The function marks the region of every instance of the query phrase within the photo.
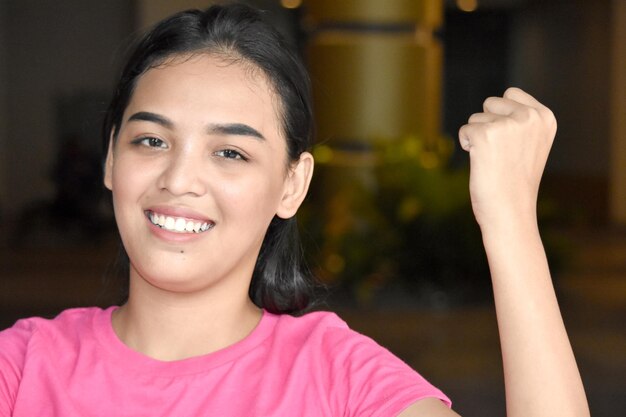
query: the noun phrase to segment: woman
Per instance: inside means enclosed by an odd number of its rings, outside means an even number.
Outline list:
[[[105,184],[112,192],[116,219],[129,261],[129,298],[122,307],[72,309],[52,320],[26,319],[0,334],[0,414],[17,416],[90,415],[312,415],[452,416],[448,398],[398,359],[366,337],[356,334],[334,315],[320,312],[300,315],[309,306],[312,284],[302,271],[294,217],[307,192],[314,161],[308,150],[313,135],[307,74],[276,33],[248,7],[233,5],[180,13],[160,23],[140,41],[124,69],[105,122],[106,141]],[[557,127],[550,111],[520,89],[508,89],[503,97],[485,100],[484,112],[472,116],[460,132],[461,146],[470,153],[472,205],[482,231],[491,269],[503,350],[509,416],[588,415],[584,393],[558,309],[536,224],[535,209],[538,184]]]

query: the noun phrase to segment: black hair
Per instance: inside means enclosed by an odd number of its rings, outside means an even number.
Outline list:
[[[314,127],[309,77],[301,61],[277,31],[264,21],[260,12],[248,6],[239,4],[213,5],[205,10],[190,10],[178,13],[158,23],[140,39],[134,48],[123,70],[105,117],[103,129],[104,149],[108,148],[110,137],[116,140],[125,110],[131,98],[138,79],[148,70],[163,64],[173,57],[201,53],[222,55],[227,59],[241,62],[261,70],[279,98],[283,133],[287,143],[287,153],[291,161],[299,160],[301,153],[311,148]],[[311,305],[316,286],[305,265],[295,216],[286,220],[275,216],[268,228],[254,270],[248,295],[256,305],[273,313],[300,314]]]

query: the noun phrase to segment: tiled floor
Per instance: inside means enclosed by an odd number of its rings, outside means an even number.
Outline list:
[[[504,416],[504,398],[497,330],[493,308],[488,306],[458,307],[444,310],[408,309],[363,310],[339,308],[340,315],[354,328],[369,335],[396,353],[451,396],[459,413],[469,416]],[[593,415],[597,417],[626,416],[626,232],[575,232],[567,235],[574,248],[572,262],[556,279],[563,313],[585,383]],[[0,329],[8,326],[18,317],[30,315],[53,315],[63,308],[76,305],[109,304],[114,296],[102,290],[103,272],[117,251],[112,239],[105,239],[98,244],[86,244],[70,249],[29,249],[0,251]]]

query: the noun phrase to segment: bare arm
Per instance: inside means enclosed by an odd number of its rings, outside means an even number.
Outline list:
[[[539,183],[556,130],[556,122],[551,111],[522,90],[514,88],[507,90],[503,97],[491,97],[484,102],[484,112],[471,115],[468,124],[461,128],[459,135],[462,146],[471,155],[470,191],[474,213],[480,226],[491,272],[503,358],[506,395],[507,417],[564,416],[590,416],[583,386],[557,303],[545,254],[537,226],[536,206]],[[448,416],[455,415],[437,405],[417,402],[400,416]],[[425,412],[421,407],[436,407]]]

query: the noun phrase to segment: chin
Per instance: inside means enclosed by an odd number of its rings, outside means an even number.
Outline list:
[[[193,274],[186,268],[182,267],[182,262],[176,262],[175,260],[161,259],[161,262],[149,262],[147,268],[136,268],[134,265],[131,269],[131,281],[134,279],[143,281],[147,283],[152,287],[166,291],[186,293],[195,291],[198,287],[202,287],[199,284],[200,279]]]

